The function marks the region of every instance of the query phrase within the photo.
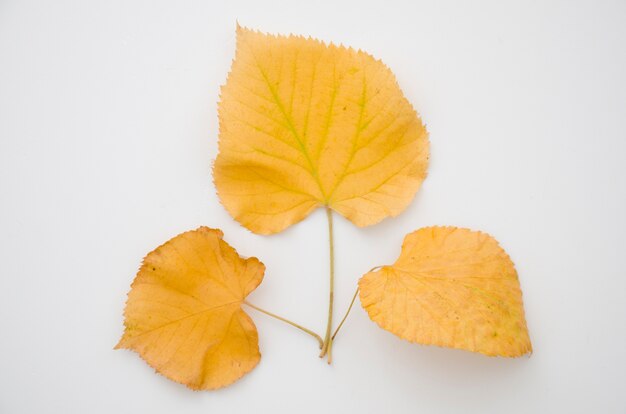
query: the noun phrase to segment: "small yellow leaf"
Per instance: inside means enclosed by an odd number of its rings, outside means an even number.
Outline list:
[[[214,166],[214,179],[221,201],[230,214],[243,225],[256,233],[269,234],[278,232],[303,219],[318,206],[328,206],[359,226],[374,224],[389,216],[396,216],[406,208],[425,177],[428,160],[428,138],[424,125],[399,88],[394,75],[383,63],[364,52],[303,37],[267,35],[239,27],[237,31],[237,51],[227,82],[222,88],[219,109],[220,128],[219,153]]]
[[[134,349],[151,367],[168,378],[196,390],[219,388],[233,383],[255,367],[260,359],[257,330],[249,316],[240,307],[247,295],[261,283],[265,267],[257,258],[242,259],[232,247],[222,240],[223,235],[220,230],[201,227],[196,230],[178,235],[146,256],[129,292],[125,313],[125,331],[116,348]]]
[[[523,310],[522,296],[516,271],[512,262],[506,253],[492,237],[484,233],[453,227],[427,227],[410,234],[405,238],[400,256],[394,265],[383,267],[378,271],[365,274],[359,282],[361,303],[371,319],[381,327],[402,338],[416,343],[463,349],[488,355],[514,357],[523,355],[532,351]]]

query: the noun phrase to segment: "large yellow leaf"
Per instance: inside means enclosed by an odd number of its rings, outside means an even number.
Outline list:
[[[360,226],[375,224],[386,217],[399,215],[409,203],[425,177],[428,160],[428,142],[426,130],[418,116],[399,88],[393,74],[384,64],[367,53],[298,36],[276,36],[263,34],[239,27],[237,31],[237,51],[227,82],[222,89],[219,107],[220,128],[219,153],[214,166],[214,180],[222,203],[232,216],[248,229],[261,234],[276,233],[303,219],[318,206],[328,206]]]
[[[523,310],[522,296],[516,271],[511,260],[495,239],[484,233],[453,227],[427,227],[410,234],[404,240],[401,254],[395,264],[364,275],[359,282],[361,303],[369,315],[378,325],[404,339],[417,343],[464,349],[492,356],[498,355],[511,357],[520,356],[532,351]]]
[[[222,240],[222,231],[203,227],[177,236],[147,255],[132,285],[125,311],[125,333],[116,347],[135,350],[151,366],[168,378],[194,389],[214,389],[229,385],[254,368],[260,360],[256,327],[247,314],[241,309],[241,305],[247,295],[260,284],[265,268],[256,258],[242,259],[232,247]]]

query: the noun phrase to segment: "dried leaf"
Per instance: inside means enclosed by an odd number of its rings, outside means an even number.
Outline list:
[[[131,287],[125,311],[125,331],[117,347],[135,350],[147,363],[169,379],[184,384],[193,389],[216,389],[232,383],[254,368],[260,360],[257,329],[251,319],[241,308],[242,301],[261,283],[265,267],[257,258],[242,259],[232,247],[222,240],[223,234],[220,230],[201,227],[196,230],[180,234],[147,255]]]
[[[400,256],[394,265],[382,267],[379,271],[367,273],[359,282],[361,303],[373,321],[383,328],[406,340],[417,343],[464,349],[492,356],[517,357],[532,351],[523,310],[522,296],[516,271],[511,260],[495,239],[484,233],[453,227],[427,227],[410,234],[405,238]]]
[[[303,219],[318,206],[329,206],[359,226],[374,224],[389,216],[396,216],[406,208],[425,177],[428,160],[428,142],[426,128],[400,90],[393,74],[383,63],[364,52],[303,37],[266,35],[239,27],[237,31],[237,52],[226,85],[222,88],[219,106],[220,130],[219,153],[214,166],[214,179],[221,201],[230,214],[243,225],[256,233],[269,234],[278,232]]]

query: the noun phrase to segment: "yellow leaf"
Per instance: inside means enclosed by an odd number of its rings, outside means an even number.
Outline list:
[[[516,271],[512,262],[506,253],[491,236],[484,233],[453,227],[427,227],[410,234],[405,238],[400,256],[394,265],[382,267],[379,271],[367,273],[359,282],[361,303],[373,321],[383,328],[406,340],[418,343],[463,349],[488,355],[514,357],[523,355],[532,351],[523,310],[522,296]]]
[[[399,88],[393,74],[383,63],[364,52],[297,36],[276,36],[264,34],[239,27],[237,31],[237,51],[227,82],[222,88],[219,109],[220,128],[219,153],[214,166],[214,179],[221,201],[230,214],[243,225],[256,233],[269,234],[278,232],[303,219],[318,206],[328,206],[359,226],[374,224],[389,216],[396,216],[406,208],[425,177],[428,160],[428,140],[426,130],[418,116]]]
[[[253,369],[260,360],[257,329],[249,316],[240,307],[247,295],[261,283],[265,267],[257,258],[242,259],[232,247],[222,240],[223,235],[220,230],[201,227],[196,230],[178,235],[146,256],[129,292],[125,313],[125,331],[116,348],[133,349],[151,366],[169,379],[184,384],[193,389],[214,389],[229,385]]]

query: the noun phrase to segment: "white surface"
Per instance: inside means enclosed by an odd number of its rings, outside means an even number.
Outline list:
[[[0,413],[117,413],[340,412],[435,413],[626,412],[626,276],[624,261],[626,194],[626,5],[625,1],[519,2],[310,1],[306,2],[166,1],[0,1],[0,318]],[[250,300],[320,331],[324,328],[327,287],[326,218],[321,210],[282,234],[270,237],[254,236],[234,222],[218,203],[209,170],[216,153],[218,88],[224,81],[234,53],[235,19],[244,25],[270,32],[295,32],[359,47],[384,60],[397,75],[401,87],[421,113],[431,133],[432,157],[429,176],[413,204],[398,218],[361,230],[342,219],[337,219],[337,317],[345,310],[359,275],[373,266],[394,262],[405,234],[424,225],[449,224],[484,230],[494,235],[513,257],[519,271],[535,353],[529,358],[510,360],[409,344],[376,327],[358,305],[334,347],[335,365],[319,362],[314,341],[289,327],[250,310],[260,332],[263,357],[259,367],[235,385],[218,392],[195,393],[156,374],[133,352],[111,350],[122,332],[122,311],[126,294],[143,255],[177,233],[203,225],[220,227],[242,255],[257,255],[267,266],[266,279]]]

